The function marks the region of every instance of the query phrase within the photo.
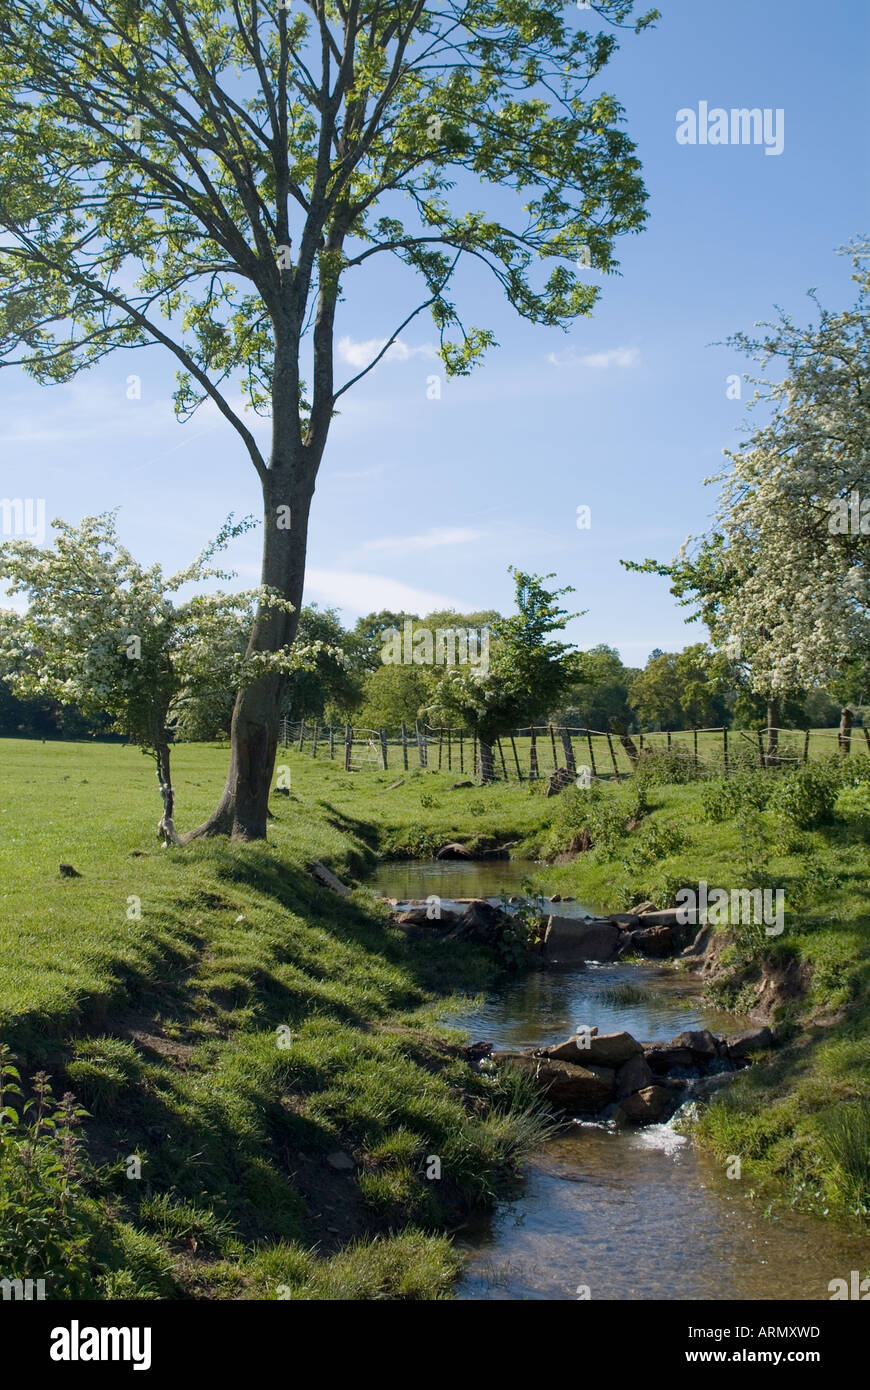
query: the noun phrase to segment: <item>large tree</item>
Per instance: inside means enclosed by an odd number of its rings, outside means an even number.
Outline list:
[[[298,0],[184,0],[0,0],[0,293],[0,355],[43,382],[66,381],[110,352],[161,344],[178,362],[177,412],[185,419],[209,399],[237,432],[262,485],[264,525],[262,583],[296,610],[261,608],[250,637],[250,652],[276,651],[293,641],[302,599],[309,509],[332,418],[342,394],[370,370],[418,313],[432,311],[447,373],[467,373],[493,339],[488,329],[462,326],[452,285],[465,264],[489,270],[517,312],[533,323],[566,327],[593,307],[598,291],[588,271],[611,272],[615,237],[643,227],[646,192],[618,102],[597,84],[634,0],[599,0],[588,13],[561,0]],[[218,808],[200,832],[262,837],[276,743],[283,679],[274,673],[239,692],[233,715],[229,775]],[[335,378],[333,346],[337,304],[384,255],[401,262],[379,351],[344,383]],[[249,409],[271,418],[271,446],[261,452],[249,415],[236,404],[240,384]],[[639,31],[657,17],[653,10],[632,26]]]

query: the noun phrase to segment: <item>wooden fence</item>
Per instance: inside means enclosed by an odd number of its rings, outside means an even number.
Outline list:
[[[699,728],[624,734],[550,724],[520,728],[494,742],[494,771],[497,778],[534,781],[561,769],[576,777],[620,779],[633,773],[640,758],[651,755],[668,756],[700,776],[732,772],[736,767],[796,765],[835,750],[849,753],[852,741],[862,735],[870,752],[870,728],[854,729],[850,739],[833,730]],[[463,778],[475,778],[479,772],[478,739],[465,729],[429,726],[421,721],[392,731],[282,719],[279,739],[285,747],[294,746],[312,756],[343,760],[346,771],[424,768],[454,773]]]

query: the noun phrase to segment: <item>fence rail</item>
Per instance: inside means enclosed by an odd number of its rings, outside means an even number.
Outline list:
[[[850,752],[852,740],[861,734],[870,752],[870,728],[856,728],[846,735],[837,730],[801,730],[767,727],[751,730],[712,728],[623,733],[549,724],[519,728],[495,740],[493,747],[493,773],[502,780],[534,781],[560,771],[578,777],[619,780],[635,771],[639,760],[651,753],[667,754],[703,773],[730,772],[749,763],[764,767],[796,765],[828,751]],[[473,777],[480,772],[480,750],[477,736],[464,728],[430,726],[418,720],[412,729],[403,723],[397,731],[282,719],[279,737],[284,748],[293,745],[315,757],[343,760],[346,771],[428,768]]]

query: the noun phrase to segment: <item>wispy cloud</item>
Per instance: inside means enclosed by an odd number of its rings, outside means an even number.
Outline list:
[[[438,592],[421,589],[392,578],[368,573],[327,569],[313,567],[306,572],[305,601],[317,600],[340,608],[353,615],[360,615],[386,608],[395,611],[404,611],[422,614],[446,609],[464,611],[469,607],[462,599]]]
[[[579,354],[570,348],[558,353],[550,353],[547,359],[550,364],[558,367],[565,366],[584,366],[597,369],[622,368],[629,368],[637,365],[640,359],[638,349],[633,347],[619,347],[597,353]]]
[[[386,466],[383,462],[375,465],[359,469],[333,470],[324,472],[324,480],[348,480],[365,479],[383,475],[386,470]]]
[[[337,353],[340,360],[360,370],[369,365],[383,348],[388,340],[384,338],[358,341],[346,334],[338,340]],[[435,358],[437,354],[436,345],[429,343],[412,346],[398,338],[385,354],[384,361],[405,362],[417,357]]]
[[[419,535],[400,535],[375,539],[365,542],[363,549],[401,555],[443,547],[465,544],[480,538],[483,532],[467,527],[435,527],[426,533]]]

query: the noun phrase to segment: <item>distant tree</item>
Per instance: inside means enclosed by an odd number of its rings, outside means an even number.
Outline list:
[[[603,643],[577,655],[578,681],[567,694],[565,706],[557,712],[558,723],[604,731],[610,730],[616,723],[623,727],[631,722],[633,714],[628,702],[629,684],[635,673],[624,665],[617,650]]]
[[[640,728],[679,729],[682,725],[682,712],[680,698],[680,684],[677,668],[677,658],[675,653],[663,653],[648,660],[647,666],[633,678],[629,692],[629,701],[636,714]]]
[[[343,627],[335,608],[319,609],[315,603],[304,607],[300,613],[296,641],[308,649],[318,643],[318,653],[310,663],[288,675],[281,713],[292,719],[322,719],[327,708],[346,711],[356,708],[362,698],[363,683],[359,675],[351,671],[345,649],[349,636]]]
[[[563,631],[567,621],[574,616],[558,606],[558,599],[574,590],[569,587],[549,592],[543,582],[554,575],[537,576],[510,568],[515,584],[516,615],[499,619],[493,626],[488,670],[468,665],[446,669],[434,693],[431,709],[435,717],[458,721],[478,736],[481,785],[494,779],[493,745],[496,739],[518,725],[530,722],[537,710],[555,708],[577,677],[577,663],[573,645],[552,640],[550,634]]]
[[[382,666],[383,634],[390,629],[403,630],[405,621],[409,619],[416,623],[422,622],[419,615],[383,609],[359,618],[348,636],[345,646],[349,668],[354,672],[365,673],[374,672]]]
[[[703,642],[685,648],[681,653],[653,653],[643,671],[639,672],[631,682],[629,700],[642,727],[670,729],[707,727],[720,727],[729,720],[727,683],[715,656]]]
[[[375,729],[384,728],[394,730],[403,722],[412,726],[422,710],[431,699],[436,679],[430,666],[404,665],[381,665],[366,677],[363,702],[355,718],[360,726]]]

